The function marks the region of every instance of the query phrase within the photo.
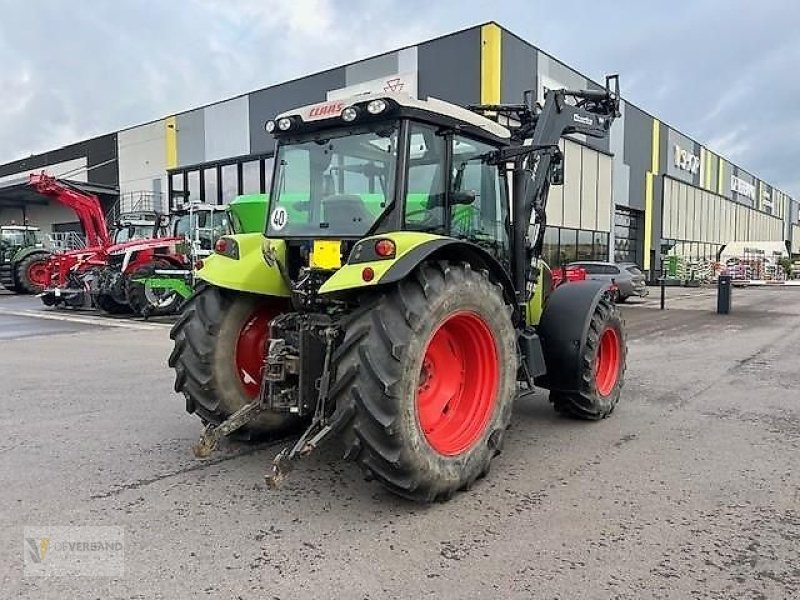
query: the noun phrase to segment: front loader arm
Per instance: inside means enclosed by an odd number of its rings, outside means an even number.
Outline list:
[[[614,120],[619,114],[619,84],[617,75],[606,76],[605,90],[547,90],[542,108],[532,102],[532,92],[527,92],[525,105],[482,105],[471,108],[486,115],[501,115],[518,125],[512,128],[512,145],[497,151],[493,159],[497,164],[513,163],[513,227],[512,234],[514,283],[520,304],[526,303],[532,295],[538,279],[538,259],[541,255],[546,225],[546,206],[550,185],[564,160],[558,146],[560,139],[568,134],[581,134],[596,138],[606,137]],[[531,225],[536,225],[536,236],[531,240],[528,233]]]
[[[93,247],[97,246],[108,247],[111,243],[106,222],[99,199],[95,196],[82,191],[66,183],[43,173],[30,175],[29,182],[30,186],[40,194],[49,197],[70,208],[76,213],[87,237],[87,246]]]

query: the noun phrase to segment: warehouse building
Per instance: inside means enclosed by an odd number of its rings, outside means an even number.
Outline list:
[[[598,84],[495,23],[488,23],[412,46],[270,87],[0,166],[0,182],[40,170],[117,190],[123,208],[142,197],[161,199],[165,206],[172,197],[224,204],[241,193],[265,192],[269,189],[274,143],[263,124],[279,112],[305,104],[381,90],[401,91],[420,98],[434,97],[460,104],[520,102],[524,90],[535,90],[541,100],[547,88],[598,88]],[[652,274],[660,269],[662,255],[675,247],[695,258],[714,258],[721,245],[733,241],[781,241],[800,254],[800,227],[797,202],[785,193],[631,103],[622,102],[622,115],[606,140],[574,138],[562,141],[565,163],[565,185],[553,189],[547,211],[549,226],[545,250],[550,263],[592,258],[635,262]],[[38,205],[28,209],[28,218],[49,232],[77,228],[74,215],[60,206]],[[17,215],[0,197],[0,223]],[[105,196],[109,210],[115,199]]]

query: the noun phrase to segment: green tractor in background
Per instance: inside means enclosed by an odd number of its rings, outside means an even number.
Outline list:
[[[566,133],[605,138],[619,110],[618,80],[608,77],[605,89],[583,91],[551,90],[540,107],[529,92],[523,104],[464,107],[392,93],[367,95],[309,106],[284,113],[264,126],[278,139],[265,231],[223,236],[195,274],[201,280],[171,332],[175,345],[168,362],[176,374],[175,388],[206,426],[194,454],[207,457],[220,438],[236,431],[272,435],[303,425],[299,440],[276,456],[267,481],[277,485],[298,456],[307,454],[334,435],[344,442],[346,456],[394,493],[418,501],[444,500],[483,477],[502,446],[519,388],[545,387],[557,412],[593,421],[611,415],[621,395],[627,351],[623,321],[601,282],[585,281],[550,289],[551,273],[541,259],[549,188],[563,181],[563,159],[557,143]]]
[[[265,194],[240,195],[226,206],[202,204],[189,204],[173,211],[171,215],[171,235],[185,238],[185,245],[180,249],[186,258],[186,265],[182,269],[168,263],[147,265],[139,270],[130,278],[127,288],[127,297],[135,312],[145,317],[165,315],[175,312],[181,302],[193,294],[195,281],[194,269],[213,253],[216,242],[225,234],[251,233],[263,231],[267,201]]]
[[[45,249],[41,240],[39,228],[26,225],[1,225],[0,230],[0,285],[13,292],[29,294],[35,294],[41,292],[47,283],[47,274],[46,265],[51,253]]]

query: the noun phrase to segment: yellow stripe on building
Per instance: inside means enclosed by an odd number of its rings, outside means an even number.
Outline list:
[[[718,167],[718,171],[717,190],[716,190],[719,195],[723,195],[724,183],[724,165],[725,161],[719,156]]]
[[[502,32],[498,24],[490,23],[482,26],[481,31],[481,104],[497,104],[501,102],[501,90],[502,50],[501,46]]]
[[[653,119],[652,133],[651,166],[650,171],[646,173],[645,190],[644,236],[644,245],[643,268],[647,270],[651,267],[650,252],[652,243],[653,223],[653,210],[654,180],[659,171],[660,157],[660,121],[657,119]]]
[[[178,164],[177,157],[177,123],[175,115],[165,118],[165,160],[167,169],[172,169],[177,168]]]

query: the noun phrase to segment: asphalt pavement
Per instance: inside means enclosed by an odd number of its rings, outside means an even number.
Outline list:
[[[798,599],[800,588],[800,288],[734,290],[734,313],[716,316],[714,291],[670,289],[666,311],[657,310],[657,295],[622,307],[629,329],[629,367],[622,401],[612,417],[599,423],[578,422],[556,416],[542,391],[519,398],[505,449],[484,481],[447,503],[424,506],[402,501],[362,477],[355,465],[339,460],[341,448],[335,443],[302,461],[278,490],[267,489],[262,477],[282,442],[255,444],[225,441],[210,461],[194,460],[189,448],[200,432],[200,421],[184,412],[184,400],[172,391],[172,373],[165,365],[171,348],[167,324],[111,320],[88,313],[60,313],[39,307],[35,298],[0,296],[0,597],[7,598],[524,598],[721,598]],[[25,577],[23,571],[24,526],[111,525],[124,528],[124,577]]]

